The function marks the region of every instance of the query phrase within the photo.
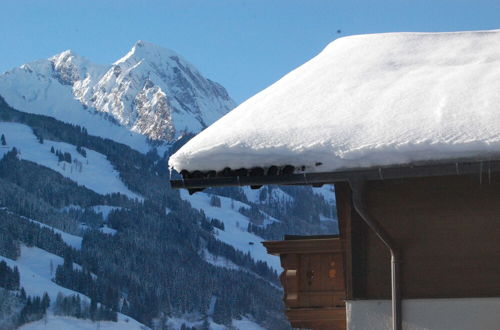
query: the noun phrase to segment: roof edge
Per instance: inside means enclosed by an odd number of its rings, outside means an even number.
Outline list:
[[[332,184],[338,182],[344,182],[352,180],[362,180],[367,181],[422,177],[428,177],[458,175],[469,175],[476,174],[481,183],[484,175],[485,180],[489,180],[492,172],[500,172],[500,160],[474,160],[435,164],[393,166],[351,170],[332,172],[305,173],[274,175],[246,176],[214,177],[182,179],[169,181],[173,189],[187,189],[192,193],[211,187],[238,186],[250,186],[253,188],[259,188],[263,185],[307,185],[320,186],[324,184]]]

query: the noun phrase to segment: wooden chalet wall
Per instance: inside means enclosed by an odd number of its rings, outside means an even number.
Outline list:
[[[487,297],[500,296],[500,175],[494,173],[490,176],[484,174],[480,180],[479,172],[477,176],[452,176],[373,181],[368,183],[365,195],[368,211],[385,229],[401,249],[402,294],[403,298],[438,298]],[[346,262],[347,277],[351,274],[352,283],[347,283],[347,299],[390,299],[390,255],[387,249],[352,209],[351,192],[347,184],[336,184],[336,189],[341,235],[349,249]]]

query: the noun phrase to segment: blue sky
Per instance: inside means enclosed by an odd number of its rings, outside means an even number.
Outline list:
[[[126,53],[137,40],[147,40],[176,51],[196,66],[206,76],[222,84],[237,102],[241,102],[267,86],[312,57],[336,38],[353,34],[404,31],[442,31],[500,29],[500,0],[432,0],[341,0],[179,0],[175,1],[119,0],[63,0],[1,0],[0,5],[0,72],[36,59],[49,57],[66,49],[71,49],[93,61],[104,64],[113,62]]]

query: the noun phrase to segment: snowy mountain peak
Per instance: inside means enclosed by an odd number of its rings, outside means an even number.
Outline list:
[[[165,61],[174,56],[179,56],[178,54],[171,50],[143,40],[138,40],[133,46],[127,54],[113,64],[118,65],[125,62],[132,62],[136,63],[141,61],[156,62],[160,62]]]
[[[171,143],[187,133],[197,133],[234,108],[235,104],[222,86],[204,77],[195,67],[173,51],[139,39],[127,54],[111,65],[97,65],[70,50],[59,53],[46,60],[39,60],[10,71],[0,76],[0,93],[9,104],[23,111],[45,114],[75,124],[86,126],[90,134],[99,135],[130,144],[130,135],[135,133],[151,140]],[[117,129],[109,129],[110,124],[123,128],[123,133],[117,133]]]
[[[64,61],[73,57],[80,57],[70,49],[64,51],[49,58],[50,61],[57,62]]]
[[[68,85],[73,85],[77,81],[84,79],[88,69],[94,66],[91,62],[75,53],[71,50],[66,50],[62,52],[49,58],[49,60],[52,64],[54,73],[54,77],[59,80],[61,84]]]

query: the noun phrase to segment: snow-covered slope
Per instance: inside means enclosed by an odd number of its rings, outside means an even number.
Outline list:
[[[0,256],[0,260],[4,260],[11,267],[17,266],[19,268],[20,276],[20,285],[25,288],[28,295],[37,295],[41,296],[46,291],[53,302],[56,299],[58,292],[68,295],[76,294],[78,292],[65,288],[64,288],[51,281],[55,274],[55,271],[58,265],[63,263],[62,258],[46,251],[35,247],[31,248],[21,245],[21,255],[17,260],[13,260]]]
[[[240,320],[236,320],[236,319],[232,321],[232,328],[216,323],[209,317],[208,319],[210,330],[226,330],[230,329],[241,330],[266,330],[253,321],[245,317]],[[182,323],[186,326],[202,328],[203,324],[203,320],[202,316],[198,315],[190,315],[181,318],[177,317],[168,318],[167,325],[174,329],[182,329]]]
[[[20,273],[20,285],[25,289],[27,294],[41,296],[47,291],[52,303],[56,301],[59,292],[66,296],[77,294],[84,300],[90,302],[89,298],[75,291],[62,287],[50,280],[54,277],[57,266],[63,264],[63,258],[38,248],[21,245],[21,255],[17,260],[13,260],[0,256],[0,261],[3,260],[11,267],[17,266]],[[47,317],[43,320],[24,325],[21,329],[62,329],[66,330],[79,329],[95,329],[97,325],[89,320],[85,320],[68,317],[56,316],[52,314],[52,308],[50,308]],[[120,329],[145,329],[148,328],[133,319],[122,314],[118,314],[118,322],[114,322],[100,321],[99,325],[101,329],[117,330]],[[73,266],[79,268],[78,264]]]
[[[22,111],[51,116],[63,121],[86,127],[90,134],[109,138],[128,145],[140,151],[147,151],[149,147],[147,139],[166,142],[172,142],[187,132],[197,133],[236,106],[222,86],[203,77],[194,66],[174,52],[147,42],[138,41],[126,55],[111,65],[97,65],[70,51],[65,51],[46,60],[40,60],[26,64],[0,75],[0,93],[11,106]]]
[[[281,265],[278,257],[267,254],[265,247],[260,243],[264,240],[260,237],[247,231],[247,229],[250,219],[237,211],[241,208],[251,208],[248,205],[225,197],[219,196],[221,203],[221,207],[215,207],[210,205],[210,195],[203,193],[199,193],[190,196],[185,190],[180,190],[181,198],[189,201],[192,207],[196,209],[203,210],[207,217],[220,220],[224,223],[225,229],[221,230],[214,227],[217,239],[232,246],[236,249],[245,253],[249,253],[254,260],[258,260],[266,262],[270,267],[277,271],[281,271]],[[207,260],[214,265],[213,258],[208,256]],[[267,223],[278,220],[268,217]]]
[[[417,161],[446,160],[468,157],[500,157],[500,118],[499,114],[500,94],[500,30],[486,31],[443,33],[397,33],[351,36],[335,40],[313,59],[293,71],[266,89],[249,99],[190,141],[170,158],[170,165],[177,170],[221,170],[227,166],[233,169],[291,165],[298,167],[307,166],[309,171],[331,171],[340,169],[403,164]]]
[[[22,159],[28,160],[39,164],[49,168],[94,191],[101,194],[116,193],[116,192],[124,194],[131,198],[143,199],[142,197],[129,190],[119,178],[119,174],[108,161],[104,155],[89,149],[85,149],[86,153],[85,158],[76,150],[76,146],[67,143],[45,140],[44,143],[39,143],[31,128],[22,124],[6,122],[0,122],[0,134],[4,135],[6,139],[7,145],[0,149],[0,158],[5,153],[14,147],[19,151],[18,155]],[[72,162],[70,163],[64,161],[60,162],[55,154],[51,152],[52,146],[55,151],[67,152],[71,154]]]
[[[289,203],[293,202],[293,197],[288,194],[282,190],[278,187],[271,188],[267,186],[260,189],[252,189],[249,187],[242,187],[243,191],[250,202],[257,203],[270,204],[271,202],[278,203]]]
[[[52,302],[55,302],[59,292],[67,296],[79,294],[82,299],[89,301],[89,298],[75,291],[60,286],[50,280],[55,276],[55,271],[58,266],[63,264],[63,258],[38,248],[21,245],[21,255],[17,260],[13,260],[0,256],[0,261],[3,260],[11,267],[17,266],[20,273],[20,285],[25,288],[28,295],[35,295],[42,296],[44,292],[47,292]],[[118,313],[118,322],[105,321],[93,322],[89,320],[75,318],[71,317],[54,315],[52,306],[47,315],[41,320],[24,325],[19,329],[28,330],[48,329],[67,330],[79,329],[83,330],[100,329],[117,330],[148,329],[146,326],[123,314]],[[193,326],[200,326],[203,322],[203,316],[199,314],[193,314],[182,317],[171,317],[167,320],[167,324],[173,329],[181,329],[182,324]],[[263,328],[253,321],[245,317],[240,320],[233,320],[233,324],[234,329],[246,330],[263,330]],[[228,328],[226,326],[215,323],[210,316],[208,320],[211,329],[223,330]],[[81,267],[78,265],[74,264],[75,269]]]
[[[18,329],[25,330],[48,330],[46,329],[55,330],[94,330],[98,329],[103,330],[144,330],[149,328],[130,318],[126,317],[120,318],[118,322],[105,321],[93,322],[90,320],[74,318],[75,317],[59,316],[51,314],[41,320],[23,325]]]
[[[62,240],[69,246],[73,247],[75,249],[80,250],[82,245],[82,241],[83,239],[82,237],[70,234],[53,227],[32,219],[29,219],[23,216],[19,216],[21,217],[29,220],[30,222],[38,224],[39,226],[47,228],[52,230],[57,234],[61,235]]]

